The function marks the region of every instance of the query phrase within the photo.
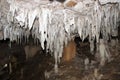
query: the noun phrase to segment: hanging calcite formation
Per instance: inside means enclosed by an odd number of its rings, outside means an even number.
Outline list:
[[[9,3],[9,8],[3,9],[5,6],[1,4],[0,6],[4,6],[4,7],[0,7],[1,11],[0,12],[0,29],[3,28],[4,38],[4,39],[8,38],[12,41],[17,40],[15,41],[19,41],[21,44],[21,40],[22,36],[28,37],[26,38],[26,42],[31,32],[33,36],[39,40],[43,49],[45,49],[44,44],[45,41],[47,41],[47,47],[46,45],[47,51],[48,49],[52,52],[50,53],[54,53],[55,59],[55,64],[57,67],[57,63],[60,61],[60,57],[62,57],[63,45],[67,45],[67,42],[73,38],[77,33],[83,41],[87,36],[89,36],[89,40],[91,43],[91,51],[93,51],[94,45],[93,41],[96,40],[99,44],[99,38],[100,32],[103,37],[103,40],[108,40],[111,35],[113,36],[117,36],[118,24],[118,23],[120,19],[120,0],[69,0],[64,3],[57,2],[56,0],[52,2],[48,0],[8,0],[6,1]],[[2,15],[5,10],[7,14],[6,14],[4,18]],[[3,3],[7,0],[1,0],[2,4]],[[71,1],[75,3],[73,4],[69,3],[69,1]],[[8,5],[8,4],[6,4],[7,7]]]
[[[4,33],[4,29],[8,26],[7,15],[7,14],[9,11],[9,6],[6,0],[0,0],[0,39],[1,41],[4,37],[5,40],[4,34],[7,34],[5,33]],[[7,37],[7,36],[6,35],[6,37]]]

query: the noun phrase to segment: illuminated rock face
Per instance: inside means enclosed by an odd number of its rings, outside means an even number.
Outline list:
[[[76,43],[72,40],[70,41],[69,41],[67,45],[64,47],[63,52],[62,61],[64,62],[68,62],[72,61],[73,58],[75,58],[76,52]]]
[[[78,3],[74,0],[67,0],[64,2],[64,6],[69,7],[73,7]]]
[[[41,50],[39,46],[30,46],[28,45],[24,47],[25,52],[26,56],[26,60],[27,60],[35,56],[38,52],[39,51]]]

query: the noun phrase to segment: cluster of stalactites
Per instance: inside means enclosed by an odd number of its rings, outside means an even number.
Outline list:
[[[115,3],[113,4],[106,1],[105,4],[103,0],[92,0],[86,1],[88,0],[83,1],[79,1],[74,7],[65,7],[62,5],[63,4],[56,1],[51,3],[50,4],[47,0],[42,3],[38,3],[36,2],[37,0],[30,2],[32,1],[26,0],[27,1],[21,0],[9,0],[8,2],[10,5],[10,7],[8,15],[7,14],[8,18],[9,26],[5,26],[4,31],[4,39],[6,38],[10,38],[11,41],[16,40],[21,37],[24,36],[28,37],[30,34],[29,30],[30,31],[34,37],[39,39],[40,42],[43,49],[44,49],[44,42],[47,41],[47,45],[46,47],[48,51],[48,49],[52,52],[54,52],[54,54],[56,61],[56,65],[62,55],[63,45],[68,43],[67,42],[71,39],[74,38],[75,33],[79,34],[80,38],[83,40],[88,36],[89,36],[89,40],[91,43],[96,39],[98,43],[99,41],[100,32],[103,37],[103,39],[108,40],[111,35],[113,36],[117,36],[118,32],[118,23],[120,19],[120,1],[113,2]],[[19,22],[18,26],[14,25]],[[27,28],[27,32],[26,30]]]

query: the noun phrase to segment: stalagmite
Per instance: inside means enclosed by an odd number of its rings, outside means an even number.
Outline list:
[[[110,60],[111,56],[110,58],[111,55],[108,49],[108,47],[105,43],[103,39],[100,39],[99,51],[100,55],[100,65],[103,66],[107,60],[110,61]]]

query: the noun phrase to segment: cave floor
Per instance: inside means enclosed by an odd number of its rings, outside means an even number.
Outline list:
[[[39,53],[41,54],[38,54],[32,58],[26,61],[24,55],[24,50],[20,46],[14,45],[14,47],[13,48],[9,49],[8,46],[4,45],[1,45],[0,49],[1,53],[9,53],[11,49],[12,49],[13,52],[10,53],[17,53],[12,55],[14,55],[18,58],[13,59],[12,73],[8,74],[9,71],[5,73],[1,77],[1,71],[0,74],[0,80],[120,80],[120,41],[115,49],[113,46],[111,49],[111,54],[115,53],[113,54],[116,54],[112,56],[112,60],[104,65],[105,66],[99,67],[98,68],[98,64],[96,61],[92,60],[91,59],[91,63],[86,66],[84,65],[84,61],[86,57],[85,55],[82,55],[82,53],[86,54],[91,52],[87,49],[90,47],[87,47],[88,43],[82,44],[81,48],[77,50],[78,53],[76,57],[71,62],[67,63],[63,63],[59,64],[59,66],[58,73],[55,73],[54,70],[54,60],[49,54],[45,54],[45,53],[41,51]],[[5,60],[1,57],[0,64],[1,64],[8,60],[5,59]],[[88,56],[89,58],[89,53]],[[7,52],[6,50],[7,48]],[[19,56],[18,54],[19,52]],[[3,48],[4,47],[6,48]]]

